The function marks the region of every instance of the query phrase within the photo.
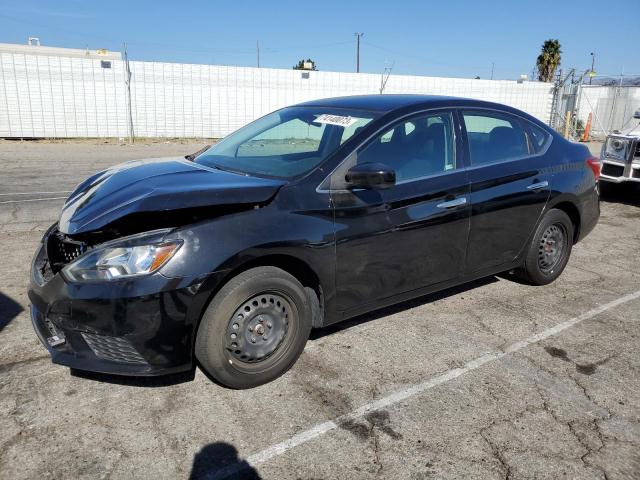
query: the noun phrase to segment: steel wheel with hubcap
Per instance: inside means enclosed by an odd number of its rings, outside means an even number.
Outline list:
[[[566,245],[566,231],[564,227],[561,223],[556,223],[549,226],[545,231],[540,239],[538,260],[538,264],[540,271],[546,274],[552,274],[557,265],[562,261]]]
[[[544,215],[533,236],[525,256],[524,265],[515,271],[516,275],[531,284],[540,285],[551,283],[562,273],[569,259],[573,243],[574,227],[572,221],[564,211],[557,209],[551,209]]]
[[[213,379],[226,386],[234,388],[250,388],[273,380],[288,370],[301,353],[310,333],[312,312],[306,290],[295,277],[277,267],[258,267],[242,273],[230,280],[213,299],[203,316],[196,338],[196,356],[201,366]]]
[[[275,352],[281,344],[288,330],[289,313],[292,309],[290,302],[281,294],[269,292],[251,298],[237,309],[229,321],[227,328],[227,337],[226,348],[235,361],[246,363],[255,363],[263,360]]]

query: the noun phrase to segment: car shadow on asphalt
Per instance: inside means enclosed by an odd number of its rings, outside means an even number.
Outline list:
[[[151,388],[165,387],[193,381],[195,377],[195,368],[185,372],[156,376],[146,376],[148,377],[118,375],[78,370],[71,368],[70,372],[72,376],[80,378],[104,383],[108,383],[126,386],[142,387]]]
[[[196,480],[218,476],[223,477],[224,470],[229,467],[228,478],[239,478],[251,480],[259,480],[262,478],[254,468],[244,460],[239,459],[237,449],[231,444],[224,442],[217,442],[204,446],[194,457],[192,468],[189,478],[191,480]]]
[[[499,281],[498,277],[492,275],[454,287],[410,300],[364,314],[349,320],[344,321],[322,328],[313,330],[309,340],[315,340],[352,327],[364,323],[401,312],[409,309],[414,308],[477,288],[494,283]],[[511,280],[510,276],[505,278]]]
[[[612,184],[604,182],[601,182],[600,187],[600,197],[602,201],[610,203],[618,203],[630,206],[640,207],[640,184]]]
[[[23,311],[23,307],[18,303],[9,297],[0,292],[0,332],[16,317]]]
[[[315,340],[351,327],[442,299],[497,282],[499,278],[495,276],[488,276],[465,284],[423,296],[381,309],[326,327],[313,330],[310,336],[310,340]],[[195,367],[187,372],[151,377],[124,376],[84,371],[71,369],[71,375],[81,378],[100,382],[137,387],[164,387],[192,381],[195,377]],[[202,369],[201,370],[213,383],[219,383]],[[504,278],[512,280],[510,276]]]

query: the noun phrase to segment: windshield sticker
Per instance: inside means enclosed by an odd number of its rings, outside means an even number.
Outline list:
[[[359,119],[354,117],[348,116],[344,116],[328,114],[322,114],[317,117],[312,123],[328,124],[340,126],[347,128],[357,122]]]

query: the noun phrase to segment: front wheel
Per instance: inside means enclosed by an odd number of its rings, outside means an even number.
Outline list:
[[[229,281],[215,296],[204,314],[197,334],[195,353],[202,368],[216,381],[231,388],[251,388],[269,382],[286,372],[295,362],[303,350],[311,330],[312,311],[308,296],[303,286],[295,277],[277,267],[257,267],[241,273]]]
[[[574,225],[566,213],[558,209],[551,209],[543,217],[534,234],[525,257],[524,264],[515,272],[517,276],[525,281],[534,285],[546,285],[557,279],[565,268],[571,253],[574,235]]]

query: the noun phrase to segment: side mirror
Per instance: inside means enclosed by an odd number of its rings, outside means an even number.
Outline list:
[[[386,165],[379,163],[365,163],[356,165],[346,172],[345,179],[350,189],[358,188],[363,189],[386,189],[395,185],[396,179],[395,171]]]
[[[638,119],[640,119],[640,109],[636,111],[635,110],[633,117],[633,118]]]

